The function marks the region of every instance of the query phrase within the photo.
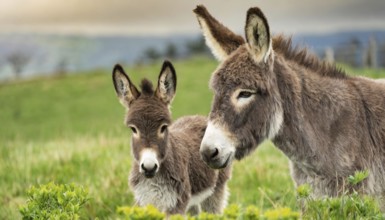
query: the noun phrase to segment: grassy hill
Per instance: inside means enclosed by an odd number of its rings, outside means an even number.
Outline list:
[[[90,189],[91,200],[84,213],[91,218],[114,218],[117,206],[134,205],[133,197],[128,187],[127,179],[131,164],[131,157],[129,141],[130,132],[123,124],[124,109],[119,103],[114,92],[111,77],[111,70],[97,70],[79,74],[74,74],[58,78],[39,78],[33,80],[0,85],[0,219],[19,219],[18,206],[26,201],[26,189],[32,185],[54,181],[58,183],[74,183],[86,186]],[[230,203],[254,204],[262,209],[281,206],[287,206],[297,210],[294,188],[288,171],[288,159],[269,142],[265,142],[252,156],[240,162],[235,162],[233,176],[230,182]],[[215,70],[218,62],[204,58],[195,58],[187,61],[174,62],[178,77],[178,87],[172,110],[174,118],[190,114],[208,115],[212,94],[208,88],[210,73]],[[160,70],[161,62],[151,65],[126,69],[135,84],[139,84],[141,78],[147,77],[155,83]],[[371,71],[370,75],[377,76],[379,71]]]

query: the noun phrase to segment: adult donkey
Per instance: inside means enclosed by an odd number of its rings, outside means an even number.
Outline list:
[[[385,84],[366,78],[349,76],[334,66],[321,61],[304,49],[300,50],[291,46],[291,40],[282,36],[271,38],[267,20],[259,8],[250,8],[247,13],[245,29],[246,40],[232,32],[211,16],[204,6],[197,6],[195,12],[208,45],[221,63],[212,75],[210,86],[214,93],[214,98],[207,128],[200,149],[201,155],[205,162],[213,168],[223,168],[229,165],[234,158],[239,160],[252,152],[264,139],[271,139],[275,144],[290,160],[292,177],[297,185],[308,183],[312,186],[314,195],[319,196],[326,195],[335,196],[347,189],[344,183],[346,177],[358,170],[369,170],[369,177],[356,188],[363,192],[384,197],[385,193]]]

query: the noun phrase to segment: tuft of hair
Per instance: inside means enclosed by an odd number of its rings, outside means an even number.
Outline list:
[[[291,37],[286,37],[283,35],[278,35],[273,38],[273,47],[274,51],[280,53],[284,55],[286,59],[292,60],[312,70],[318,74],[327,77],[343,79],[348,78],[348,75],[341,69],[332,64],[322,61],[317,57],[313,54],[309,52],[306,48],[292,47],[292,41]]]
[[[142,79],[140,87],[141,87],[142,94],[145,95],[153,95],[154,93],[153,84],[149,80],[145,78],[146,79]]]

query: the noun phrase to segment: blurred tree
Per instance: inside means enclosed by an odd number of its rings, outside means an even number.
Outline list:
[[[176,45],[172,43],[168,43],[168,44],[165,51],[165,57],[172,59],[173,59],[177,58],[178,54],[178,51],[176,46],[174,46]]]
[[[58,62],[55,72],[56,75],[66,75],[67,72],[68,62],[66,58],[63,58]]]
[[[15,76],[16,79],[20,78],[21,74],[28,62],[30,62],[31,56],[23,52],[19,51],[14,51],[6,56],[6,60],[11,66],[14,72]]]
[[[160,59],[161,55],[155,48],[151,47],[149,48],[144,51],[144,55],[145,59],[151,62],[155,62],[156,60]]]
[[[190,55],[197,54],[205,54],[209,52],[207,46],[206,48],[205,39],[202,37],[204,36],[202,36],[198,38],[198,39],[187,42],[186,45],[188,52]]]
[[[4,61],[2,57],[0,57],[0,70],[1,68],[4,64]]]

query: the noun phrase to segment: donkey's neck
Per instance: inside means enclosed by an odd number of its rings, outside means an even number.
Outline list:
[[[308,162],[305,160],[311,160],[321,154],[325,150],[322,146],[326,146],[328,140],[332,140],[329,136],[333,129],[333,125],[341,114],[347,101],[340,95],[341,91],[348,90],[347,79],[339,79],[323,76],[293,61],[284,59],[284,57],[277,55],[275,60],[274,69],[277,78],[277,82],[282,101],[282,105],[284,113],[284,122],[279,134],[272,141],[293,161]]]

